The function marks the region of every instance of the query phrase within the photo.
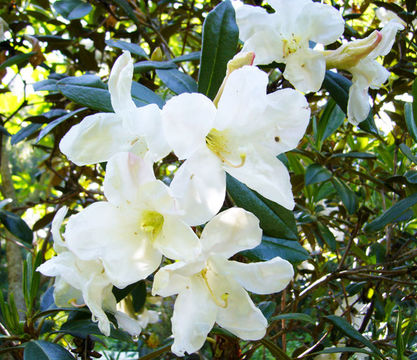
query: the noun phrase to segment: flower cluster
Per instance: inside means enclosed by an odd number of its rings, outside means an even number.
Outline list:
[[[258,219],[252,214],[240,208],[231,208],[219,213],[226,196],[226,172],[266,198],[292,210],[294,202],[288,169],[276,156],[296,147],[305,132],[311,114],[307,101],[302,92],[319,91],[327,66],[349,70],[354,75],[349,104],[349,121],[362,121],[368,113],[362,99],[369,86],[378,86],[388,77],[375,60],[377,56],[386,54],[392,45],[395,34],[402,25],[390,23],[381,31],[332,51],[321,51],[309,48],[311,41],[325,45],[333,42],[343,33],[344,23],[338,11],[330,6],[306,0],[269,0],[276,12],[271,15],[261,8],[243,5],[237,9],[237,20],[244,45],[242,53],[229,63],[227,75],[214,101],[199,93],[184,93],[169,99],[161,110],[155,103],[137,108],[131,97],[133,62],[129,52],[124,52],[116,61],[110,74],[109,89],[114,113],[98,113],[87,117],[66,134],[60,144],[61,151],[78,166],[107,162],[103,187],[105,200],[94,203],[75,215],[69,217],[63,238],[59,232],[68,209],[63,208],[58,211],[51,227],[57,255],[40,266],[38,270],[48,276],[56,276],[54,296],[58,305],[88,306],[101,331],[106,335],[110,335],[111,325],[106,313],[114,314],[119,326],[133,335],[138,335],[145,324],[117,310],[112,287],[123,288],[154,274],[152,293],[163,297],[177,294],[172,321],[173,342],[172,351],[179,356],[196,351],[201,348],[215,323],[244,340],[258,340],[266,334],[267,321],[245,290],[259,294],[269,294],[283,290],[293,278],[293,268],[289,262],[279,257],[263,262],[247,264],[228,259],[241,251],[253,248],[261,243],[262,235]],[[255,64],[265,64],[275,61],[286,64],[284,75],[297,89],[284,89],[267,94],[268,75],[252,64],[255,58]],[[155,177],[152,165],[172,152],[182,162],[169,186]],[[201,236],[197,237],[194,226],[203,226]],[[160,267],[163,257],[168,265]]]

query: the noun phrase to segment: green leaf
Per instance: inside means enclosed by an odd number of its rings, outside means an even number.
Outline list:
[[[356,195],[355,194],[344,182],[339,179],[333,177],[332,181],[333,185],[334,185],[335,189],[347,210],[349,214],[351,214],[355,213],[358,204]]]
[[[298,233],[294,216],[292,212],[273,202],[264,198],[231,176],[227,174],[227,190],[234,203],[239,207],[251,212],[259,219],[261,227],[266,235],[287,240],[298,240]]]
[[[68,119],[76,115],[81,112],[85,111],[88,108],[83,107],[83,108],[78,109],[58,118],[49,123],[47,126],[42,129],[41,130],[37,138],[36,142],[38,142],[54,129],[57,126]]]
[[[416,164],[417,164],[417,158],[412,152],[410,148],[406,145],[402,143],[402,144],[399,145],[399,147],[401,151],[408,159]]]
[[[135,24],[140,25],[142,25],[141,24],[138,18],[133,10],[129,4],[128,1],[124,0],[114,0],[115,3],[120,6],[129,18],[135,22]]]
[[[350,152],[346,153],[340,153],[332,154],[331,158],[349,158],[368,159],[376,159],[376,155],[374,154],[363,152]]]
[[[116,48],[129,51],[131,53],[144,58],[148,59],[148,55],[146,54],[145,50],[140,47],[139,45],[133,43],[125,42],[127,41],[109,39],[105,41],[107,45]]]
[[[318,222],[317,225],[318,225],[318,229],[320,233],[321,238],[323,239],[329,248],[330,250],[335,251],[337,247],[336,240],[333,234],[329,229],[328,227]]]
[[[113,286],[112,291],[112,292],[116,299],[116,302],[119,302],[127,296],[132,293],[132,295],[135,294],[134,297],[136,296],[136,297],[140,296],[144,294],[145,299],[146,297],[146,284],[144,280],[141,280],[133,284],[131,284],[126,287],[122,289],[116,288],[118,287]],[[139,311],[143,304],[139,307],[139,309],[135,311]]]
[[[370,232],[374,232],[382,229],[388,224],[393,222],[401,217],[405,213],[413,206],[417,203],[417,193],[415,193],[401,200],[395,204],[386,211],[380,216],[365,226],[363,230]]]
[[[404,115],[407,128],[412,138],[417,142],[417,116],[415,117],[413,116],[413,112],[414,104],[409,103],[405,103],[404,106]],[[415,97],[413,101],[417,103],[417,96],[416,99]],[[413,86],[414,88],[414,83]]]
[[[267,348],[274,357],[275,359],[282,360],[291,360],[291,358],[280,348],[274,343],[268,339],[264,338],[258,342],[260,342],[262,344]]]
[[[277,305],[276,302],[270,301],[263,301],[258,304],[258,308],[259,308],[266,319],[269,320],[274,313],[276,309]]]
[[[137,73],[147,72],[147,71],[159,69],[175,69],[178,67],[171,61],[140,61],[142,62],[135,63],[134,66],[134,72]]]
[[[406,178],[409,183],[413,183],[413,184],[417,183],[417,170],[410,170],[406,172],[405,175]]]
[[[58,333],[63,333],[70,334],[77,337],[84,338],[90,335],[99,335],[104,336],[99,329],[97,323],[92,322],[92,320],[88,319],[82,319],[78,320],[68,321],[62,325]],[[111,328],[110,337],[123,341],[131,342],[132,340],[130,336],[125,332],[121,330],[117,329]]]
[[[177,57],[171,60],[172,62],[177,63],[189,61],[195,61],[200,60],[201,54],[200,50],[196,52],[194,52]]]
[[[57,344],[41,340],[31,340],[30,342],[26,343],[24,351],[24,360],[72,360],[76,359],[71,355],[71,353],[61,346]]]
[[[405,360],[404,355],[405,348],[404,341],[402,333],[402,316],[401,309],[399,309],[395,328],[396,337],[395,341],[396,343],[397,355],[397,359],[400,360]]]
[[[325,316],[330,322],[344,334],[350,338],[355,340],[361,343],[370,349],[375,354],[379,357],[383,358],[382,354],[376,346],[361,334],[351,325],[343,318],[335,315],[328,315],[330,316]]]
[[[236,22],[234,9],[230,1],[226,0],[221,3],[207,15],[203,25],[203,31],[202,50],[198,83],[198,92],[205,94],[211,99],[214,99],[223,80],[226,74],[227,62],[235,55],[238,43],[238,39],[239,31]]]
[[[362,348],[352,347],[334,347],[332,348],[327,348],[321,351],[309,354],[310,355],[318,355],[323,354],[340,353],[345,352],[362,353],[370,355],[372,355],[372,353]]]
[[[69,20],[73,20],[82,18],[92,11],[92,6],[88,3],[84,2],[80,0],[62,0],[60,1],[56,1],[53,5],[54,9],[61,15],[65,18]]]
[[[287,314],[282,314],[275,316],[271,319],[271,321],[280,320],[295,320],[299,321],[308,322],[312,324],[315,324],[315,320],[309,315],[304,313],[285,313]]]
[[[15,214],[11,212],[7,211],[3,209],[0,209],[0,220],[7,229],[15,236],[24,242],[31,245],[32,244],[33,236],[32,230],[28,226],[25,221]]]
[[[310,164],[306,170],[305,177],[305,185],[308,185],[323,182],[328,180],[332,177],[332,173],[326,168],[318,164]]]
[[[197,84],[193,78],[186,74],[176,69],[157,69],[156,72],[157,75],[167,87],[175,93],[180,94],[185,92],[190,93],[197,92]]]
[[[27,60],[36,53],[34,52],[31,52],[27,53],[21,53],[13,56],[7,59],[7,60],[0,64],[0,70],[2,70],[9,66],[16,65],[22,63]]]
[[[414,129],[416,129],[417,131],[417,79],[415,79],[412,86],[412,94],[413,98],[412,109],[413,119]],[[417,141],[417,140],[413,135],[414,140]]]
[[[138,360],[147,360],[160,359],[163,354],[170,351],[171,350],[171,346],[173,341],[171,341],[166,345],[150,353],[140,357]]]
[[[42,126],[42,124],[34,123],[32,123],[24,127],[11,137],[11,145],[14,145],[30,136],[40,129]]]
[[[105,85],[97,75],[84,75],[77,77],[67,77],[57,82],[57,86],[59,90],[64,95],[74,102],[92,109],[107,112],[111,112],[113,111],[110,99],[110,94]]]
[[[263,236],[261,244],[254,248],[249,250],[244,251],[239,253],[254,261],[266,261],[278,256],[292,263],[298,263],[308,259],[309,255],[308,251],[303,248],[297,241],[290,240],[286,240],[264,236]]]
[[[57,80],[55,79],[47,79],[45,80],[39,81],[35,83],[32,85],[34,90],[37,91],[58,91],[58,90],[56,86]]]
[[[142,106],[153,103],[158,105],[161,109],[165,103],[165,101],[158,95],[143,85],[139,83],[135,82],[132,82],[132,98],[137,106]]]
[[[11,136],[11,135],[7,130],[5,127],[0,125],[0,130],[1,134],[2,134],[6,136]]]
[[[332,98],[330,98],[327,104],[319,121],[317,131],[317,137],[321,142],[328,138],[332,134],[342,125],[344,120],[346,117],[345,113],[344,113]]]

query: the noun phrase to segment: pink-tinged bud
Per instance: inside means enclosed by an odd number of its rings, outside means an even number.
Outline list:
[[[352,41],[341,46],[335,50],[323,51],[326,61],[326,67],[329,69],[334,68],[347,70],[357,65],[359,61],[367,57],[378,45],[381,41],[383,36],[380,32],[376,30],[364,39]]]

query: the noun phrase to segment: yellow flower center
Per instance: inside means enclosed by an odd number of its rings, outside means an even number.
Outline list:
[[[299,49],[300,45],[300,39],[297,37],[293,35],[289,38],[291,39],[284,39],[283,42],[283,54],[284,58],[295,52]]]
[[[213,128],[206,137],[206,145],[215,155],[221,159],[221,161],[231,167],[238,168],[244,165],[246,157],[246,154],[240,154],[241,162],[237,165],[232,163],[224,156],[232,154],[228,147],[227,131],[220,131],[214,128]]]
[[[162,229],[162,228],[164,221],[164,216],[159,213],[155,211],[147,210],[142,213],[142,216],[140,222],[140,226],[143,231],[151,235],[152,238],[154,238],[159,234]]]
[[[227,308],[228,304],[228,298],[229,294],[227,292],[222,294],[219,300],[217,297],[211,287],[207,278],[207,267],[200,272],[200,273],[209,291],[210,295],[217,306],[224,308]]]

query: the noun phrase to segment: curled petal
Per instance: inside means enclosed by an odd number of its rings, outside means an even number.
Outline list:
[[[366,119],[371,109],[369,101],[368,88],[364,82],[358,81],[354,81],[351,86],[349,90],[348,109],[347,108],[348,116],[348,121],[356,126],[360,122]]]
[[[67,213],[69,209],[65,206],[58,210],[53,219],[51,227],[51,231],[54,242],[54,249],[59,253],[66,250],[66,246],[64,241],[61,235],[60,229]]]
[[[111,71],[108,85],[111,97],[111,101],[114,112],[121,115],[133,110],[136,108],[131,96],[131,91],[133,72],[133,61],[129,52],[125,50],[122,55],[115,62]]]
[[[78,124],[72,127],[62,139],[60,143],[60,149],[71,161],[80,166],[102,162],[109,160],[112,155],[122,151],[129,151],[135,147],[137,153],[143,153],[146,149],[144,146],[140,147],[140,143],[136,144],[138,139],[123,127],[122,122],[116,114],[108,113],[99,113],[86,117]]]
[[[119,327],[126,331],[132,336],[137,336],[141,334],[142,329],[141,325],[139,321],[132,318],[123,312],[117,311],[114,315],[117,321]]]
[[[247,290],[259,294],[271,294],[283,290],[293,278],[294,273],[292,265],[287,261],[279,257],[276,257],[268,261],[247,264],[234,261],[230,261],[219,257],[213,257],[216,269],[219,272],[223,275],[234,279]]]
[[[378,45],[369,55],[370,58],[374,59],[378,56],[385,56],[390,52],[392,47],[394,43],[397,32],[404,29],[404,26],[396,20],[392,20],[381,29],[382,41]]]
[[[196,352],[204,345],[207,335],[215,323],[217,308],[211,299],[206,286],[202,280],[198,278],[192,278],[189,288],[179,294],[175,302],[172,320],[172,330],[174,338],[174,342],[172,346],[172,352],[178,356],[183,356],[186,352],[189,354]]]
[[[175,153],[181,159],[185,159],[191,156],[197,150],[205,145],[205,137],[213,126],[213,122],[215,117],[216,109],[212,102],[208,98],[201,94],[193,93],[185,93],[169,99],[163,108],[162,112],[165,137]]]
[[[205,226],[201,236],[201,241],[204,253],[208,255],[213,254],[220,255],[226,259],[241,251],[253,248],[260,244],[262,235],[262,231],[259,226],[259,220],[251,213],[240,208],[231,208],[222,212],[216,216]]]

